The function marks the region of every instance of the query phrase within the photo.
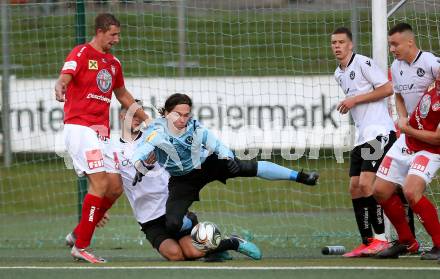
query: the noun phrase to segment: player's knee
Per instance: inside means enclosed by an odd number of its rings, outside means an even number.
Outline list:
[[[173,246],[169,246],[160,251],[163,257],[170,261],[184,261],[185,259],[185,257],[182,251],[178,245],[171,245]]]
[[[407,190],[406,186],[404,189],[403,187],[403,192],[406,199],[411,206],[416,204],[420,199],[422,197],[422,193],[421,193],[415,189],[408,188]]]
[[[239,176],[244,177],[255,177],[257,174],[258,167],[258,163],[253,161],[243,161],[236,158],[235,159],[240,169],[239,174]]]
[[[373,186],[372,184],[360,182],[359,185],[359,190],[362,194],[362,196],[367,197],[372,195],[373,193]]]
[[[123,189],[120,185],[118,186],[114,186],[110,187],[106,194],[106,196],[113,200],[115,200],[119,198],[122,194],[123,193]]]
[[[182,218],[178,218],[177,216],[171,215],[167,215],[166,218],[166,228],[169,233],[174,234],[178,233],[180,230],[182,226]]]
[[[375,199],[379,202],[381,202],[385,201],[391,197],[394,194],[395,188],[392,183],[390,186],[388,183],[383,183],[379,180],[381,179],[377,179],[373,186],[373,195]]]

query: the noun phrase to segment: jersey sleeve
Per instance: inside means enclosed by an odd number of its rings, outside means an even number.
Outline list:
[[[214,152],[216,154],[221,158],[233,158],[234,156],[233,152],[223,143],[209,130],[206,128],[200,125],[197,126],[196,132],[201,139],[201,141],[205,148],[209,150],[210,152]]]
[[[139,160],[145,160],[149,157],[150,153],[154,151],[155,147],[161,143],[161,134],[159,130],[155,129],[153,128],[155,127],[150,127],[143,133],[142,137],[133,154],[132,161],[133,162],[135,162]]]
[[[115,77],[115,84],[114,88],[120,88],[125,86],[124,78],[122,68],[122,66],[119,60],[115,57],[116,62],[117,61],[116,65],[117,69]]]
[[[432,59],[429,59],[429,65],[433,79],[436,79],[437,75],[438,76],[440,69],[440,57],[437,57],[432,54]]]
[[[69,54],[65,60],[64,64],[61,71],[61,74],[71,74],[72,76],[76,76],[76,75],[80,70],[84,61],[84,59],[85,55],[81,55],[84,47],[77,46]]]
[[[361,69],[364,76],[374,87],[375,88],[377,88],[387,83],[388,82],[388,78],[387,77],[375,62],[371,59],[367,59],[361,63],[360,64]]]

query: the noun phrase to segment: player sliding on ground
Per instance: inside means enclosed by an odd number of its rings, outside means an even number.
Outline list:
[[[121,175],[125,194],[132,208],[134,216],[139,224],[146,237],[153,247],[165,258],[171,261],[178,261],[196,259],[203,257],[208,261],[214,261],[232,259],[227,250],[234,250],[256,259],[261,259],[261,251],[252,243],[244,240],[237,236],[233,236],[222,240],[217,248],[213,250],[201,251],[195,248],[192,243],[190,235],[191,229],[198,223],[196,214],[188,212],[183,217],[184,228],[175,234],[171,234],[166,230],[165,219],[165,206],[168,195],[168,183],[170,176],[167,171],[151,158],[147,160],[150,170],[145,176],[139,184],[132,186],[136,171],[131,161],[131,157],[134,150],[141,140],[143,133],[137,129],[142,122],[139,117],[128,115],[126,109],[121,108],[120,118],[122,125],[122,133],[120,138],[112,139],[112,143],[115,148],[115,156],[119,165],[118,169]],[[67,245],[74,246],[74,235],[70,234],[66,241]],[[127,116],[131,117],[131,121],[125,121]],[[136,100],[139,105],[142,106],[141,101]]]
[[[164,107],[160,112],[163,117],[156,119],[145,132],[142,138],[141,143],[135,151],[132,160],[137,171],[134,184],[141,181],[143,176],[148,172],[144,162],[153,151],[158,162],[162,166],[170,173],[169,187],[169,196],[166,203],[166,227],[168,232],[174,234],[179,232],[184,224],[182,220],[192,203],[199,200],[199,192],[208,183],[217,180],[225,184],[227,179],[237,177],[259,177],[271,180],[290,180],[309,185],[315,185],[319,175],[314,172],[310,173],[300,172],[286,168],[270,162],[262,161],[255,162],[238,160],[230,150],[207,129],[202,126],[191,114],[192,106],[192,101],[186,94],[172,94],[166,101]]]

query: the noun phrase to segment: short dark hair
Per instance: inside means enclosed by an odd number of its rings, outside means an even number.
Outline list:
[[[352,40],[352,33],[350,29],[346,27],[340,27],[336,29],[335,29],[332,34],[332,35],[337,34],[346,34],[348,38],[349,38],[351,42]]]
[[[413,30],[410,24],[406,23],[398,23],[389,30],[388,35],[389,36],[391,36],[396,33],[401,33],[405,31],[408,31],[413,32]]]
[[[188,95],[180,93],[175,93],[168,97],[163,108],[159,109],[159,114],[163,116],[165,115],[165,112],[171,112],[175,107],[176,106],[182,104],[186,104],[190,106],[192,109],[192,101],[190,97]]]
[[[115,16],[109,13],[103,13],[96,16],[95,21],[95,32],[97,32],[99,28],[105,32],[109,30],[112,25],[119,27],[120,27],[120,23],[116,18]]]

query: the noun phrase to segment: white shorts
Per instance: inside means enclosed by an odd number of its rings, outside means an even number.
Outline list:
[[[116,150],[111,143],[110,139],[106,139],[98,136],[98,134],[92,129],[86,126],[70,124],[64,124],[64,140],[65,146],[73,162],[73,166],[78,176],[83,176],[84,174],[91,174],[100,172],[119,173],[119,166],[115,152]]]
[[[405,135],[401,135],[385,156],[376,174],[379,177],[383,179],[403,186],[406,177],[410,174],[419,176],[428,184],[431,182],[440,166],[440,155],[425,151],[413,152],[406,146]]]

